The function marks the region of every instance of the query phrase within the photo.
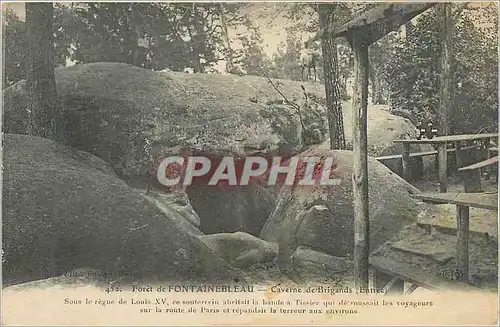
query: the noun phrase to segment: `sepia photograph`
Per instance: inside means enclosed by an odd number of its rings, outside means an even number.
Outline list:
[[[286,1],[264,2],[161,2],[41,2],[3,1],[1,15],[2,87],[1,200],[1,325],[344,325],[498,325],[498,72],[498,2],[294,2]]]

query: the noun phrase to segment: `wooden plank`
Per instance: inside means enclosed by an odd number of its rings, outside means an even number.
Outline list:
[[[460,281],[467,283],[469,280],[469,262],[468,247],[469,225],[469,207],[467,206],[457,205],[457,268],[460,273]]]
[[[403,239],[396,242],[391,245],[391,248],[397,251],[408,253],[412,255],[424,257],[430,259],[439,263],[445,263],[454,257],[454,252],[456,248],[456,238],[448,237],[443,237],[441,242],[431,247],[425,242],[416,244],[413,242],[408,242],[407,240]],[[456,219],[455,221],[455,227],[456,225]]]
[[[422,144],[433,144],[446,143],[458,141],[471,141],[476,140],[487,139],[498,138],[498,133],[485,133],[483,134],[470,134],[456,135],[440,136],[430,139],[419,139],[421,140],[414,139],[398,140],[394,140],[395,143],[399,143]]]
[[[375,158],[376,160],[381,161],[391,160],[398,159],[402,159],[402,154],[397,154],[393,155],[390,155],[378,157]]]
[[[352,35],[351,43],[354,51],[354,66],[355,74],[353,98],[352,112],[353,126],[353,172],[352,176],[353,188],[354,228],[354,279],[356,289],[367,288],[369,283],[369,223],[368,190],[367,119],[369,63],[368,54],[368,47],[363,33]]]
[[[448,170],[446,144],[444,143],[439,143],[438,146],[438,174],[439,178],[440,190],[441,193],[446,193],[448,187],[448,183],[447,168]]]
[[[374,158],[379,161],[391,160],[398,159],[402,159],[403,154],[397,154],[393,155],[390,155],[378,157]],[[437,154],[437,151],[430,151],[426,152],[422,152],[414,153],[410,153],[410,157],[422,157],[426,156],[435,155]]]
[[[433,274],[418,270],[406,263],[392,260],[385,257],[372,257],[370,260],[370,265],[376,270],[386,274],[402,278],[404,280],[428,289],[446,291],[444,290],[467,291],[476,291],[481,290],[474,286],[458,281],[454,281]]]
[[[484,193],[426,193],[414,194],[410,195],[414,198],[429,202],[438,203],[446,203],[480,208],[492,210],[498,210],[498,194]]]
[[[464,167],[458,169],[459,171],[474,170],[481,168],[498,163],[498,156],[496,156],[491,158],[474,164]]]

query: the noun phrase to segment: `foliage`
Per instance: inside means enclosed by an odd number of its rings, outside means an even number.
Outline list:
[[[27,43],[25,23],[18,18],[13,11],[7,8],[3,21],[2,31],[3,37],[3,68],[4,66],[3,86],[7,87],[26,77],[26,66],[28,62],[27,53],[28,45]]]
[[[271,61],[265,53],[263,49],[263,39],[259,28],[248,21],[247,26],[248,32],[237,37],[237,39],[241,42],[242,48],[235,51],[234,62],[235,66],[239,68],[240,72],[248,75],[261,76],[266,76],[269,74],[271,67]]]
[[[240,3],[215,4],[211,3],[109,3],[95,2],[89,3],[54,4],[53,28],[57,55],[56,65],[65,65],[68,60],[78,63],[107,62],[116,62],[127,63],[153,70],[167,69],[181,71],[190,68],[197,72],[204,72],[212,67],[223,58],[219,58],[224,49],[219,15],[225,14],[227,27],[235,27],[249,20],[238,12],[245,4]],[[8,86],[24,78],[26,74],[25,57],[28,52],[25,31],[25,24],[11,10],[7,10],[3,26],[5,50],[4,65],[6,71],[4,75],[4,85]]]
[[[455,20],[454,43],[452,60],[453,84],[455,89],[454,98],[454,103],[452,107],[451,128],[451,133],[477,132],[482,129],[494,128],[498,113],[498,102],[497,95],[498,85],[497,76],[498,68],[497,41],[494,33],[486,33],[475,25],[469,11],[465,11]],[[435,120],[438,103],[439,71],[438,63],[441,49],[435,11],[430,10],[421,16],[408,37],[397,41],[390,59],[383,69],[384,78],[388,83],[392,105],[412,113],[417,119],[430,118]],[[497,21],[496,14],[489,14],[489,21]]]
[[[273,66],[272,77],[300,81],[301,79],[301,72],[299,67],[300,59],[300,53],[302,45],[295,32],[293,29],[286,29],[287,35],[286,42],[283,42],[278,46],[277,51],[273,56],[272,61]]]
[[[70,58],[77,62],[85,63],[106,61],[127,63],[142,67],[156,70],[169,69],[179,71],[191,66],[195,71],[203,70],[202,66],[209,66],[218,60],[215,54],[220,41],[220,32],[213,21],[214,7],[209,4],[137,3],[89,3],[84,6],[75,6],[73,16],[63,28],[67,28],[75,48]]]
[[[386,64],[394,50],[395,45],[398,39],[398,33],[395,31],[386,35],[376,42],[370,45],[369,49],[370,71],[370,80],[372,92],[372,99],[375,104],[386,104],[386,94],[388,82],[385,78],[386,77],[383,73]]]
[[[287,36],[286,42],[279,45],[277,52],[273,57],[273,69],[274,77],[295,80],[301,80],[301,75],[299,67],[300,52],[304,47],[304,42],[312,35],[318,32],[319,28],[318,21],[317,4],[297,3],[284,5],[284,16],[288,21],[290,26],[286,28]],[[353,54],[348,43],[342,39],[338,39],[337,43],[339,74],[342,93],[345,94],[345,90],[348,78],[352,72],[352,58]],[[351,17],[352,11],[349,4],[345,3],[336,3],[335,18],[336,24],[340,24],[346,21]],[[321,55],[317,70],[318,81],[322,84],[324,79],[323,72],[321,50],[320,42],[316,42],[310,47]]]

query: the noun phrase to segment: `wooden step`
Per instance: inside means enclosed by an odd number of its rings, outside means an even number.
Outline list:
[[[407,253],[429,259],[442,264],[446,263],[456,255],[456,245],[457,241],[455,236],[451,235],[440,235],[438,240],[432,237],[434,235],[426,235],[417,242],[410,240],[403,239],[391,245],[391,248],[397,251]]]
[[[433,273],[417,269],[406,263],[400,262],[383,257],[377,256],[370,258],[370,264],[372,268],[385,274],[401,278],[403,281],[413,283],[425,288],[433,290],[446,291],[452,290],[457,291],[478,291],[480,288],[461,282],[448,279],[439,276]]]

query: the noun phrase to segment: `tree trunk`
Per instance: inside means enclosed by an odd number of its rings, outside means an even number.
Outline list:
[[[140,55],[142,51],[142,50],[139,43],[141,38],[140,25],[138,21],[138,16],[136,12],[137,8],[135,6],[139,5],[136,3],[132,3],[130,4],[131,14],[131,19],[129,23],[129,28],[130,26],[133,30],[134,36],[134,44],[133,55],[132,62],[133,60],[133,65],[138,67],[142,67],[142,63],[140,59]]]
[[[408,40],[411,35],[413,31],[414,26],[410,19],[404,26],[405,26],[405,39]]]
[[[372,89],[372,100],[373,104],[383,104],[384,102],[380,80],[377,77],[377,73],[373,67],[371,67],[370,72],[370,78]]]
[[[61,115],[58,111],[54,70],[55,50],[52,29],[52,23],[53,7],[52,3],[36,2],[38,3],[26,3],[26,22],[29,52],[29,61],[27,77],[28,103],[28,109],[30,112],[30,134],[34,136],[38,136],[58,141],[62,136],[62,119]]]
[[[352,37],[352,44],[354,52],[355,76],[352,108],[353,112],[353,177],[354,235],[354,274],[356,289],[368,287],[369,253],[369,234],[368,181],[367,140],[367,111],[369,71],[368,44],[363,38],[362,32],[359,34],[354,33]]]
[[[219,13],[221,22],[222,30],[222,34],[224,41],[226,44],[226,52],[225,56],[226,62],[226,73],[230,73],[234,71],[233,56],[233,51],[231,47],[230,39],[229,38],[228,31],[225,14],[224,13],[224,4],[220,3],[219,6]]]
[[[439,105],[437,114],[438,118],[438,126],[440,135],[448,135],[450,131],[451,108],[453,91],[452,80],[451,64],[453,49],[453,24],[451,14],[451,4],[445,3],[439,3],[436,8],[437,12],[437,19],[440,25],[440,33],[441,51],[439,65],[440,72],[439,91]]]
[[[193,21],[195,33],[192,37],[191,41],[193,45],[193,61],[194,59],[193,65],[193,69],[195,73],[204,73],[205,71],[204,66],[201,61],[202,55],[205,50],[205,41],[204,20],[200,11],[194,2],[192,5]]]
[[[327,116],[329,128],[330,142],[330,149],[346,149],[346,143],[343,124],[343,116],[340,91],[338,67],[337,46],[335,39],[331,38],[324,38],[321,40],[323,60],[324,80],[327,105]],[[329,25],[334,23],[333,21],[335,5],[329,4],[320,4],[318,7],[320,30],[326,29]]]

